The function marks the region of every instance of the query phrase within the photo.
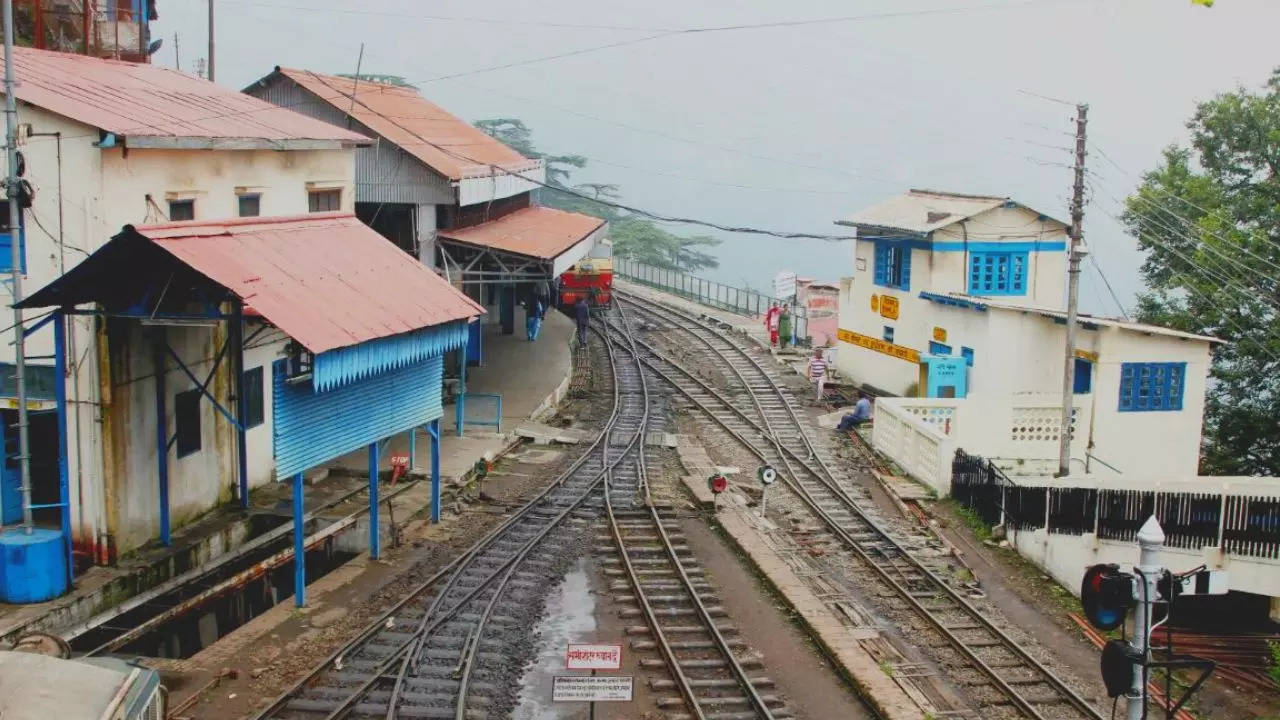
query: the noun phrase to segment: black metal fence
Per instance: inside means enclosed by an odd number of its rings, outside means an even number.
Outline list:
[[[1264,558],[1280,558],[1280,497],[1240,496],[1212,493],[1172,492],[1083,488],[1057,488],[1017,485],[987,460],[958,450],[953,460],[952,496],[989,526],[1003,524],[1012,529],[1027,531],[1048,527],[1049,533],[1075,535],[1094,533],[1102,540],[1133,541],[1142,525],[1154,513],[1166,534],[1166,546],[1189,549],[1220,547],[1227,553]]]

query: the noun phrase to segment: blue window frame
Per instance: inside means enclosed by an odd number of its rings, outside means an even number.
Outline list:
[[[875,244],[874,263],[874,283],[877,285],[906,291],[910,289],[910,276],[911,248],[905,241],[877,240]]]
[[[1026,295],[1028,252],[987,251],[989,252],[970,252],[968,284],[968,292],[973,295]]]
[[[11,273],[11,253],[13,230],[7,226],[8,207],[6,203],[0,202],[3,208],[0,212],[0,272]],[[21,273],[27,274],[27,260],[25,250],[25,223],[20,219],[20,224],[18,229],[20,266]]]
[[[1123,363],[1121,369],[1119,404],[1119,411],[1126,412],[1149,411],[1178,411],[1182,409],[1186,363]]]
[[[1074,363],[1074,371],[1073,392],[1076,394],[1087,394],[1091,392],[1091,384],[1093,364],[1089,361],[1081,358],[1075,358]]]
[[[929,354],[936,355],[949,356],[952,352],[951,346],[934,341],[930,341],[929,346]]]
[[[891,326],[883,326],[883,339],[887,342],[894,343],[894,328]]]
[[[965,359],[968,366],[972,367],[974,364],[974,350],[971,348],[961,346],[961,354]]]

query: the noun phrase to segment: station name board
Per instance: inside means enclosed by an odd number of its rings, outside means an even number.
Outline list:
[[[840,341],[856,345],[913,363],[919,363],[920,355],[917,350],[888,342],[881,339],[868,336],[844,329],[838,329],[837,337]]]

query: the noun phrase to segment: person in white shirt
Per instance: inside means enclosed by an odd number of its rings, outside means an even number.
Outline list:
[[[823,350],[820,348],[815,348],[813,356],[808,363],[808,375],[815,388],[815,401],[821,403],[824,398],[824,387],[827,374],[827,362],[823,355]]]

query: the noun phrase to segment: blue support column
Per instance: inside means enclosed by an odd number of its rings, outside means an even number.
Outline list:
[[[440,523],[441,496],[440,457],[440,419],[432,420],[428,427],[431,440],[431,523],[436,524]]]
[[[408,466],[405,473],[410,473],[416,468],[416,434],[419,428],[416,426],[410,429],[408,439]]]
[[[240,500],[241,506],[247,509],[249,505],[249,495],[247,461],[247,433],[245,425],[247,416],[247,401],[244,390],[243,304],[237,300],[234,304],[233,318],[230,322],[229,342],[231,343],[233,355],[232,370],[235,374],[233,384],[236,400],[236,407],[235,411],[237,440],[237,466]]]
[[[171,545],[169,505],[168,450],[167,421],[166,416],[165,355],[165,341],[163,328],[153,328],[156,335],[153,339],[156,412],[157,462],[160,526],[160,537],[162,545],[167,546]]]
[[[465,347],[459,351],[461,359],[459,371],[459,381],[455,406],[456,419],[455,419],[457,436],[462,437],[463,433],[465,412],[466,382],[467,365],[466,360],[466,352]]]
[[[72,534],[69,499],[69,486],[66,377],[66,332],[65,317],[61,309],[53,312],[55,356],[55,393],[57,413],[59,500],[61,507],[61,528],[63,532],[67,565],[67,574],[68,588],[74,577]]]
[[[379,466],[379,453],[378,442],[368,444],[369,475],[369,499],[370,557],[376,559],[380,557],[379,496],[378,476]]]
[[[305,594],[306,588],[304,506],[303,498],[304,486],[304,473],[297,473],[293,479],[293,483],[294,559],[295,604],[298,608],[305,607]]]

